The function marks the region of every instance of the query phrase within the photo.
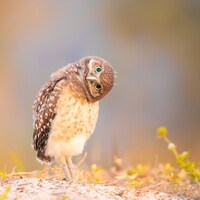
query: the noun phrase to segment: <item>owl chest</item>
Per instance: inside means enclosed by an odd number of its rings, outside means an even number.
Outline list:
[[[53,137],[57,140],[68,141],[78,135],[81,135],[86,137],[87,138],[91,137],[90,136],[94,131],[96,124],[98,116],[98,112],[99,108],[98,102],[94,103],[89,103],[86,99],[80,98],[74,95],[70,95],[70,91],[64,91],[62,95],[60,97],[57,103],[57,107],[56,109],[57,113],[53,123],[52,125],[52,129],[51,133]]]

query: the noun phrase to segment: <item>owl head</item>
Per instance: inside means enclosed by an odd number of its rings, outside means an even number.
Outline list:
[[[99,57],[93,56],[89,56],[82,58],[80,61],[80,65],[85,67],[84,68],[84,80],[87,92],[88,99],[92,102],[98,101],[99,100],[103,98],[112,88],[114,84],[114,81],[115,77],[113,67],[105,60]]]

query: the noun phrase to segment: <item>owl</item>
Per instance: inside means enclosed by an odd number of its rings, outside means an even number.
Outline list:
[[[59,70],[50,76],[50,80],[46,82],[39,92],[33,106],[33,117],[34,121],[33,126],[33,138],[32,145],[37,154],[37,158],[39,161],[51,164],[53,161],[59,162],[63,169],[66,180],[74,180],[76,176],[75,169],[71,158],[82,153],[86,142],[93,133],[97,122],[99,109],[99,101],[110,92],[113,86],[115,77],[113,67],[105,60],[99,57],[93,56],[85,56],[77,62],[69,64]]]

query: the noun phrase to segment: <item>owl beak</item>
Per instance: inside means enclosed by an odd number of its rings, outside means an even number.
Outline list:
[[[86,80],[93,81],[97,81],[97,78],[91,75],[89,76],[88,77],[87,75]]]

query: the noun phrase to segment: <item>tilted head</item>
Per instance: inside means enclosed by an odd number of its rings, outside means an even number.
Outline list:
[[[94,102],[99,100],[103,98],[112,88],[114,84],[114,77],[115,79],[114,71],[113,67],[105,60],[99,57],[93,56],[88,56],[83,58],[79,61],[79,65],[85,69],[84,72],[84,80],[86,88],[86,93],[89,100],[89,101]]]

